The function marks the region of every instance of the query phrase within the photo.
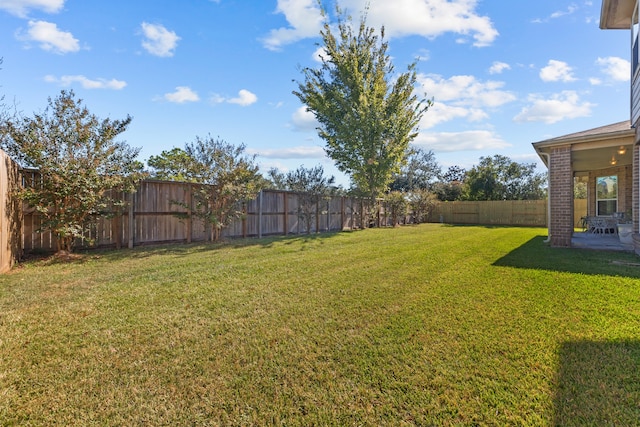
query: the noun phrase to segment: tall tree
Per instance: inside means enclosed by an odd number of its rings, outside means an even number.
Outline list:
[[[303,68],[304,81],[298,83],[298,90],[293,92],[316,118],[319,123],[319,136],[326,141],[325,149],[329,157],[333,159],[339,170],[348,174],[354,186],[373,201],[387,189],[394,173],[398,171],[403,162],[409,143],[416,137],[419,120],[431,104],[430,100],[420,100],[413,94],[416,81],[416,62],[412,63],[405,72],[397,75],[387,52],[388,44],[384,39],[384,27],[380,31],[380,36],[375,35],[375,30],[366,26],[366,12],[354,32],[350,18],[345,18],[337,6],[338,22],[338,36],[334,35],[325,11],[325,23],[321,33],[323,48],[322,63],[319,68]]]
[[[448,168],[446,172],[443,173],[442,178],[443,182],[449,182],[447,183],[458,182],[463,182],[465,178],[466,174],[466,170],[464,168],[454,165]]]
[[[420,189],[431,189],[434,183],[440,178],[441,172],[441,168],[435,158],[435,155],[432,150],[425,150],[421,148],[409,148],[405,163],[401,168],[399,172],[393,175],[393,180],[390,185],[390,190],[395,191],[410,191]]]
[[[518,163],[503,155],[495,155],[491,157],[481,157],[480,162],[466,173],[463,192],[463,198],[467,200],[528,200],[543,199],[545,195],[544,186],[546,182],[546,174],[536,172],[536,163]]]
[[[443,173],[440,181],[436,182],[433,186],[433,190],[439,201],[453,201],[458,200],[462,197],[463,189],[463,184],[466,174],[466,170],[458,166],[454,165],[449,167],[446,172]]]
[[[50,230],[55,237],[58,251],[72,251],[74,243],[98,217],[109,214],[109,210],[122,203],[108,190],[133,191],[134,182],[141,178],[143,165],[135,159],[140,151],[114,139],[126,130],[132,120],[129,116],[123,120],[100,119],[89,112],[88,108],[71,92],[62,91],[57,98],[48,100],[48,106],[43,113],[35,114],[33,118],[13,118],[5,122],[6,137],[3,143],[5,149],[21,166],[36,168],[39,174],[36,182],[29,182],[20,190],[19,197],[37,209],[42,219],[41,230]]]
[[[219,138],[208,136],[204,138],[198,137],[192,142],[186,144],[184,149],[175,148],[169,151],[164,151],[158,156],[152,156],[148,163],[154,170],[154,176],[164,179],[200,184],[193,187],[193,204],[180,201],[173,201],[188,210],[190,214],[202,219],[209,231],[211,240],[216,241],[221,237],[222,230],[244,214],[242,204],[253,199],[260,190],[263,182],[262,176],[258,174],[258,167],[255,163],[255,156],[245,155],[245,144],[235,146]]]

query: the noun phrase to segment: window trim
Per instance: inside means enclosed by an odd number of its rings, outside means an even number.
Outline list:
[[[619,188],[618,175],[608,175],[604,176],[597,176],[595,182],[596,216],[613,216],[618,210],[619,194]],[[600,198],[600,193],[598,190],[598,185],[599,181],[609,178],[614,178],[615,193],[615,197]],[[600,213],[600,202],[612,202],[613,200],[615,203],[615,208],[612,212],[603,214]]]

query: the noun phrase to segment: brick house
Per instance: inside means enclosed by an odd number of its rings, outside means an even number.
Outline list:
[[[587,184],[587,216],[606,216],[621,212],[633,220],[633,241],[636,253],[640,254],[640,236],[639,232],[640,212],[640,134],[637,130],[640,126],[640,25],[639,0],[603,0],[600,19],[600,29],[621,29],[629,31],[631,36],[631,85],[630,120],[534,143],[534,148],[549,169],[549,239],[553,247],[570,247],[574,228],[573,219],[573,185],[579,179]],[[617,185],[617,191],[607,193],[606,189]]]
[[[638,192],[633,188],[637,180],[637,173],[634,181],[634,159],[637,168],[638,152],[634,153],[635,131],[628,120],[613,124],[533,143],[534,148],[549,170],[549,234],[551,245],[557,247],[570,247],[574,229],[574,184],[579,181],[586,183],[587,191],[587,210],[586,215],[611,217],[620,212],[633,219],[634,202],[637,210],[637,200],[632,196]],[[614,187],[617,191],[604,192],[609,186]]]

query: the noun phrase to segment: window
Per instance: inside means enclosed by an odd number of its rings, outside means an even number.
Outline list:
[[[598,177],[596,179],[596,215],[601,216],[611,216],[617,211],[618,199],[618,194],[617,196],[618,189],[617,176]]]

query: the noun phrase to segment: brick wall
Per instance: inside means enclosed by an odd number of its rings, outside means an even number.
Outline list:
[[[553,148],[550,157],[550,202],[551,206],[550,223],[551,245],[555,247],[570,247],[574,227],[573,222],[573,176],[571,168],[571,145]]]

